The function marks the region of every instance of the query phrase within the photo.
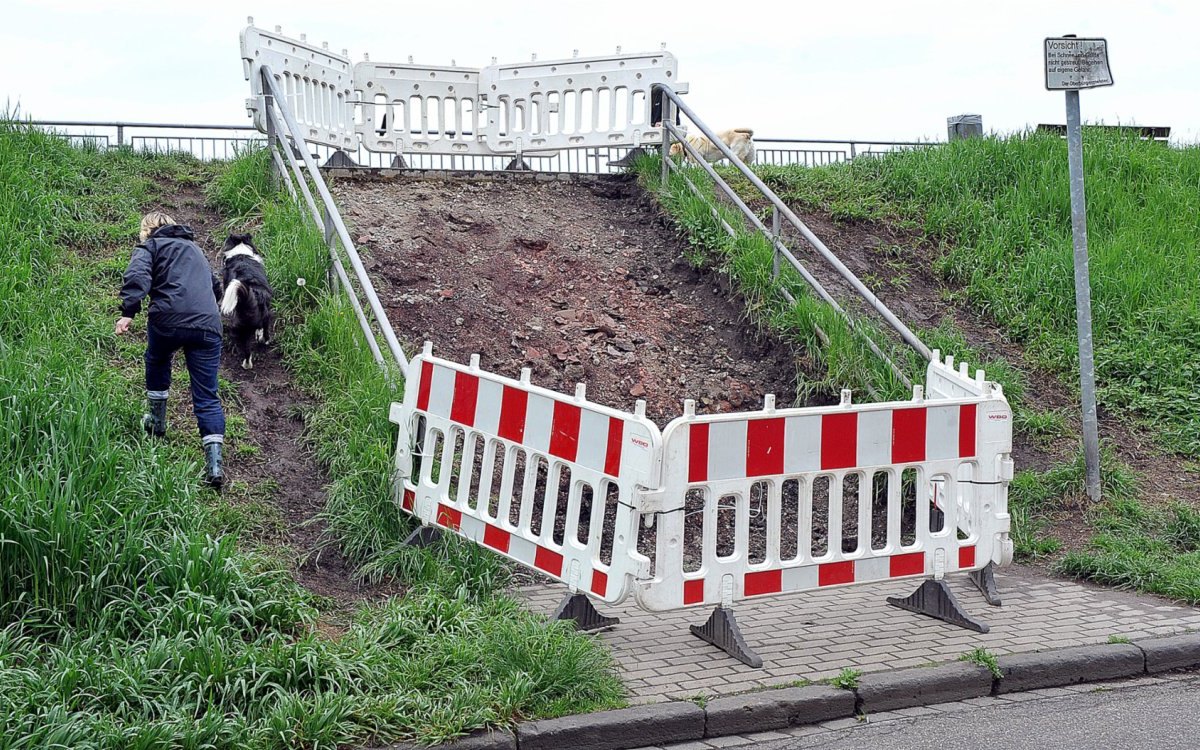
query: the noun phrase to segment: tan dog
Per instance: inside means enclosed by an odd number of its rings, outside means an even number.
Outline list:
[[[736,128],[717,132],[717,136],[744,164],[752,164],[755,159],[755,147],[752,139],[753,130],[749,128]],[[719,149],[703,135],[697,134],[687,136],[687,140],[701,155],[709,163],[717,162],[725,158]],[[672,144],[669,155],[674,156],[686,153],[682,143],[677,142]]]

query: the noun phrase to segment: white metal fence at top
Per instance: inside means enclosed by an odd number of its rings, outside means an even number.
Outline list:
[[[77,145],[101,149],[128,148],[138,152],[158,154],[188,154],[205,161],[231,160],[250,149],[265,146],[266,140],[253,126],[180,123],[150,123],[115,121],[77,121],[33,120],[29,124],[57,134]],[[940,145],[935,143],[809,139],[778,139],[756,138],[758,164],[819,166],[906,149]],[[523,154],[523,158],[533,170],[554,173],[608,174],[618,171],[607,163],[624,157],[633,147],[598,147]],[[402,146],[398,151],[408,169],[446,171],[494,171],[503,169],[512,158],[481,153],[428,153],[422,146],[423,140],[418,132],[409,132],[411,149]],[[352,150],[341,150],[359,167],[377,169],[395,167],[395,154],[360,146]],[[340,149],[320,144],[309,144],[308,152],[318,161],[324,162]],[[431,135],[445,138],[440,132]]]

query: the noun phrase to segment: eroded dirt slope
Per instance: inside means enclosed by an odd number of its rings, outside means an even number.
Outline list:
[[[780,407],[794,403],[797,357],[789,348],[761,335],[743,317],[743,309],[714,275],[695,271],[682,257],[683,245],[632,181],[622,177],[590,181],[476,180],[437,180],[408,177],[392,181],[362,179],[340,182],[334,191],[395,329],[410,344],[433,340],[435,353],[463,363],[479,352],[483,368],[513,378],[530,366],[535,383],[570,394],[577,382],[585,383],[590,401],[630,410],[638,398],[647,401],[647,415],[661,425],[681,413],[684,398],[695,398],[702,413],[761,408],[764,394],[775,393]]]

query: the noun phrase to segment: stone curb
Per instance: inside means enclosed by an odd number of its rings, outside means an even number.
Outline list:
[[[576,750],[624,750],[652,745],[660,745],[700,739],[704,736],[706,710],[691,702],[671,702],[603,712],[536,721],[518,725],[516,732],[518,747],[522,750],[559,750],[565,748]]]
[[[712,699],[705,706],[706,719],[704,737],[713,737],[778,729],[793,725],[811,724],[852,715],[855,709],[855,697],[852,692],[822,685],[814,685],[805,687],[773,689],[741,695]]]
[[[1123,678],[1200,666],[1200,632],[1120,643],[1092,645],[997,657],[1002,677],[996,679],[987,668],[974,663],[960,662],[862,675],[855,690],[843,690],[824,685],[773,689],[713,699],[703,706],[680,701],[524,723],[513,732],[479,733],[442,747],[446,750],[620,750],[764,731],[867,714],[1028,690]]]
[[[1131,644],[1101,644],[998,657],[1002,677],[997,682],[995,690],[996,695],[1042,688],[1055,687],[1146,674],[1145,656],[1141,649]]]
[[[858,699],[858,712],[867,714],[986,696],[992,694],[994,678],[989,669],[974,663],[956,662],[933,667],[904,669],[863,675],[856,691]]]
[[[436,746],[440,750],[516,750],[517,746],[515,734],[508,730],[482,730],[458,739]],[[379,747],[369,747],[362,750],[429,750],[426,746],[407,743],[402,743]]]
[[[1200,665],[1200,632],[1133,641],[1133,645],[1141,649],[1145,655],[1147,674],[1155,674],[1174,669],[1192,667]]]

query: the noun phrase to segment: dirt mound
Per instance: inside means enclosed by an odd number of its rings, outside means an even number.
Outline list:
[[[683,258],[684,245],[628,178],[540,182],[529,180],[450,181],[408,178],[396,181],[362,179],[340,183],[334,191],[392,323],[401,338],[414,344],[431,339],[436,354],[463,363],[479,352],[485,369],[512,377],[528,366],[537,384],[570,394],[583,381],[590,401],[630,410],[638,398],[647,401],[647,416],[661,424],[682,413],[682,400],[696,398],[699,411],[711,413],[761,408],[764,394],[775,393],[780,406],[792,404],[796,393],[797,357],[789,348],[758,333],[715,275],[694,270]]]

